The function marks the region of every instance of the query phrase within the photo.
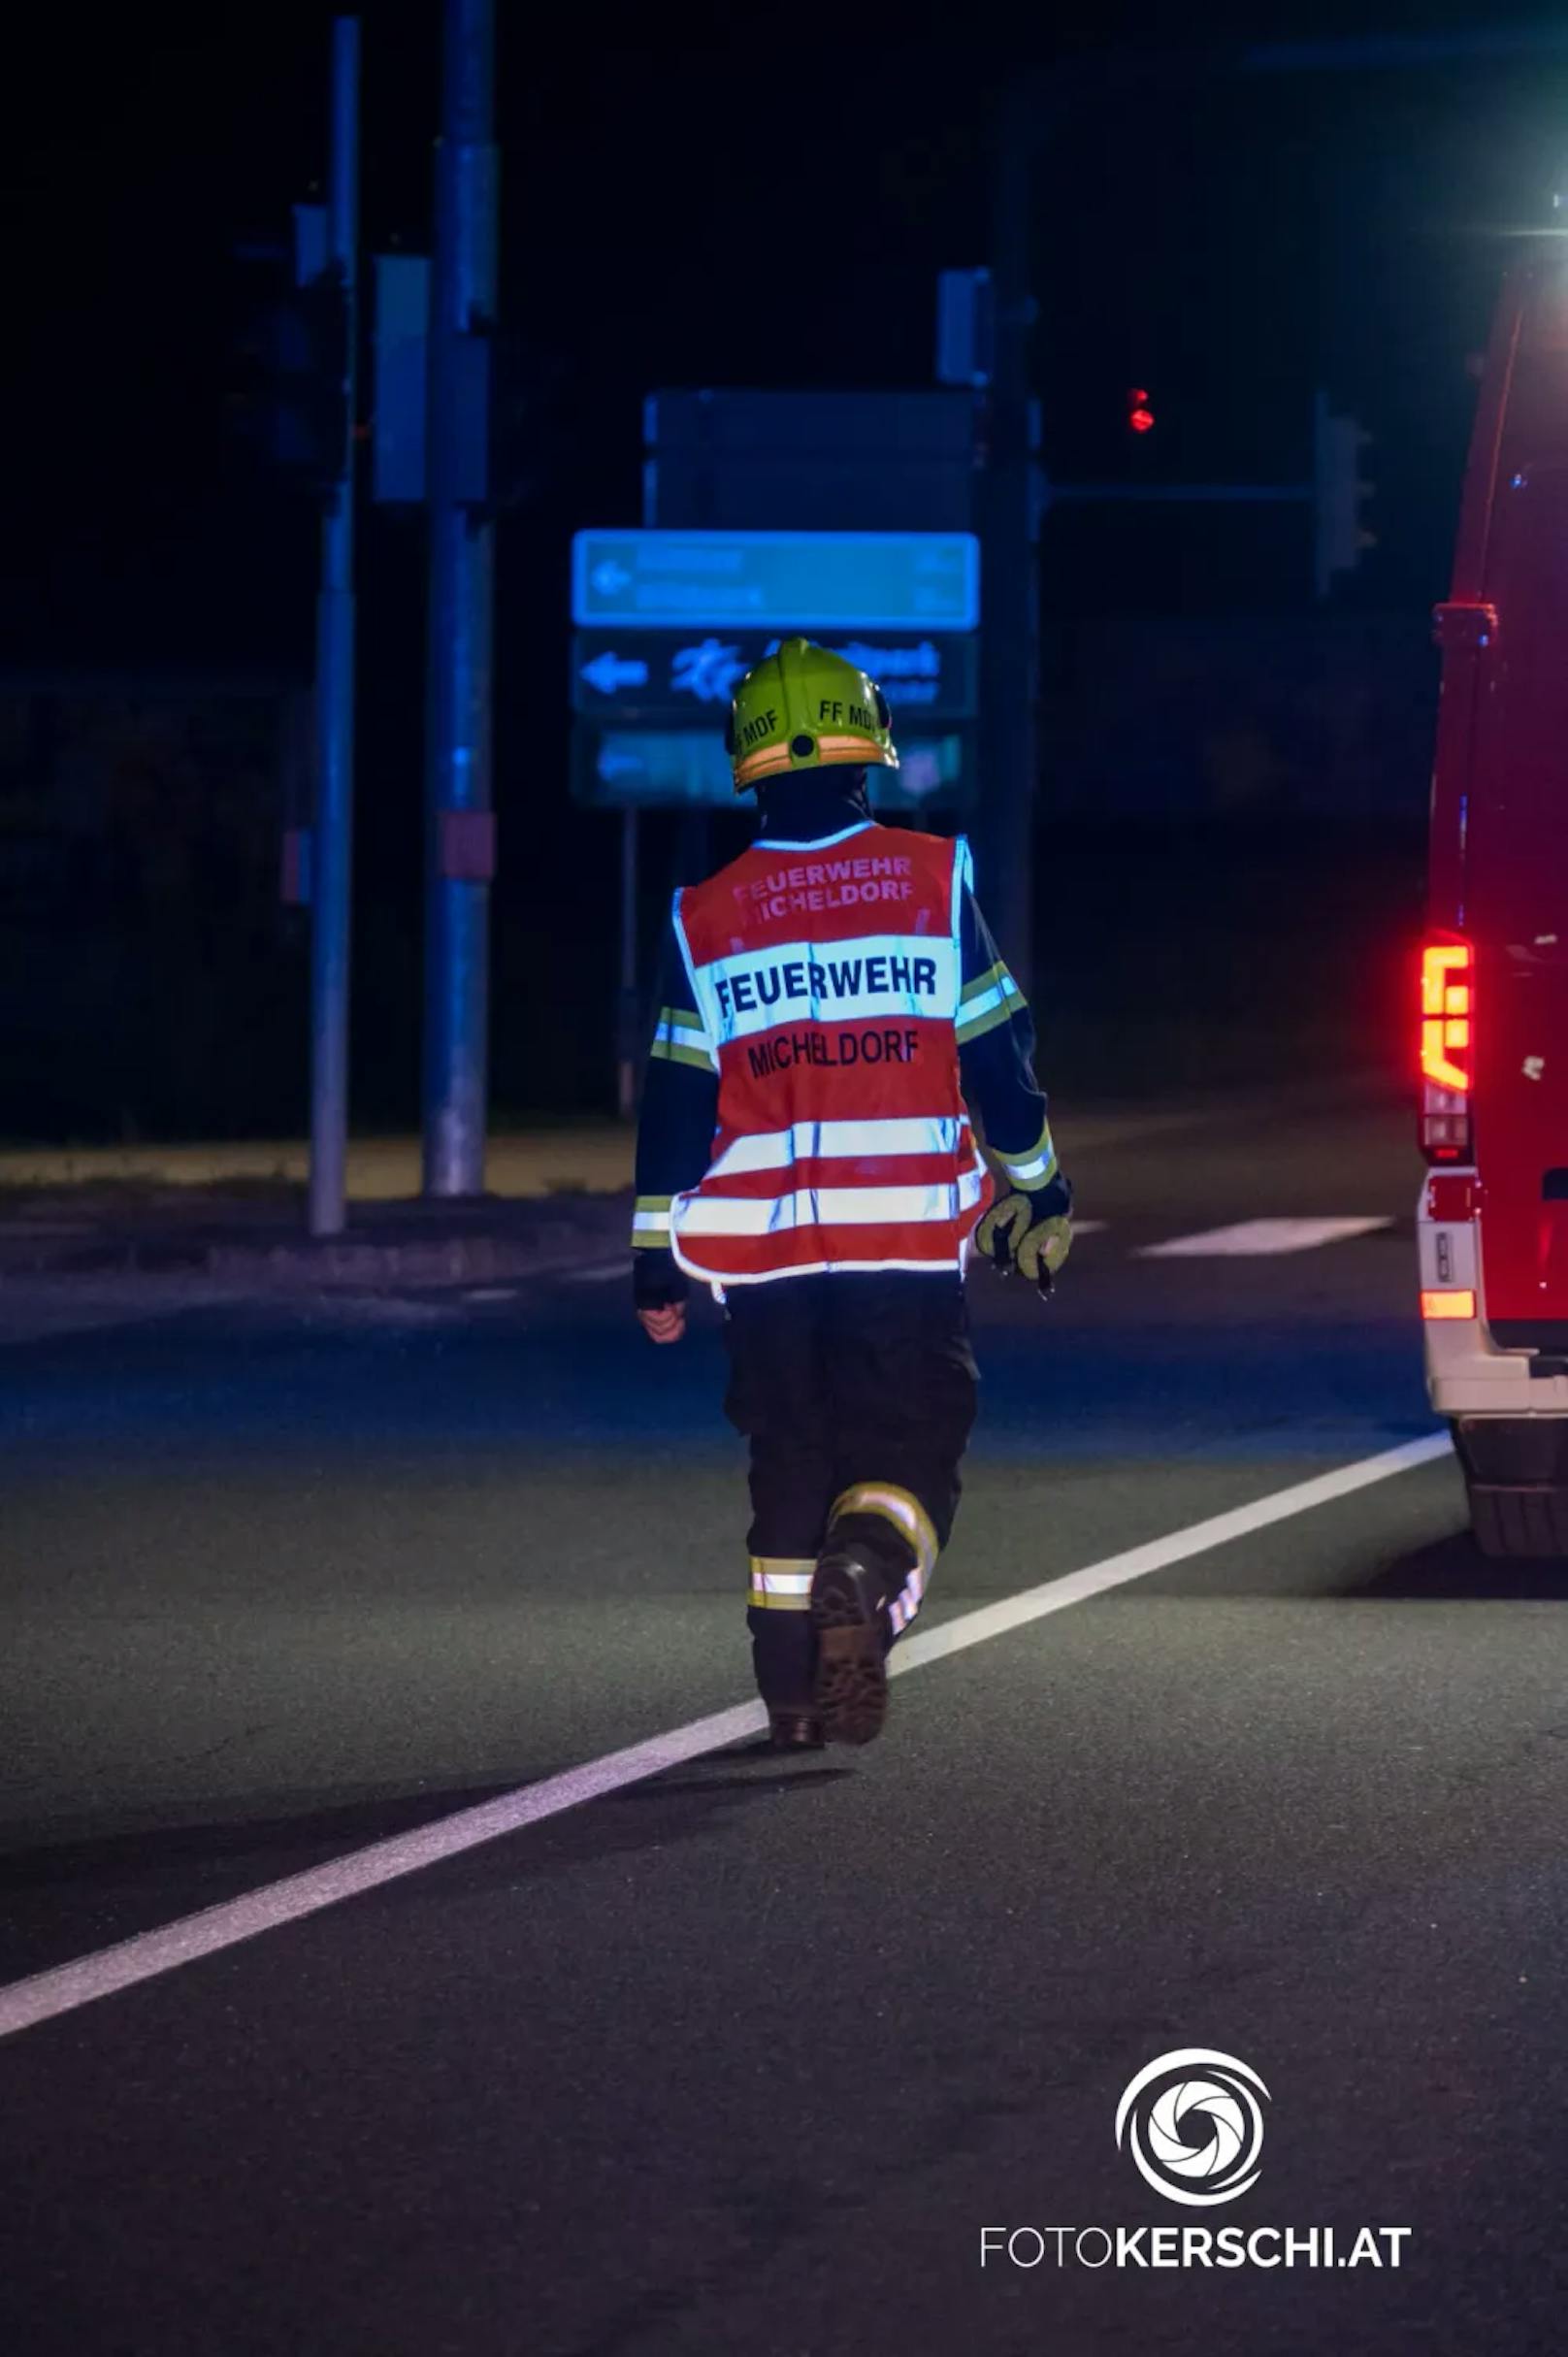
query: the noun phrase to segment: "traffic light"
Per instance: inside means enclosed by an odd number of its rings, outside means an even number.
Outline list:
[[[243,247],[239,255],[250,275],[230,346],[226,409],[230,434],[257,465],[322,492],[343,479],[349,446],[348,379],[348,304],[345,288],[329,270],[301,283],[290,283],[285,248],[269,245]]]
[[[1127,395],[1127,424],[1128,431],[1136,437],[1145,437],[1154,430],[1156,422],[1149,391],[1145,388],[1128,388]]]
[[[1373,439],[1355,417],[1330,411],[1326,394],[1320,391],[1316,398],[1314,429],[1315,579],[1317,597],[1326,599],[1338,574],[1354,571],[1376,538],[1363,521],[1363,509],[1375,487],[1362,475],[1362,454]]]

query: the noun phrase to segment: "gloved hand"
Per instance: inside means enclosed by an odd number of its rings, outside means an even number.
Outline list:
[[[669,1251],[644,1247],[634,1251],[634,1306],[645,1333],[656,1343],[677,1342],[685,1332],[688,1280]]]
[[[976,1247],[1003,1276],[1017,1268],[1037,1285],[1044,1297],[1051,1293],[1056,1276],[1066,1260],[1071,1244],[1071,1191],[1064,1179],[1032,1194],[1015,1191],[999,1198],[982,1219],[976,1233]]]

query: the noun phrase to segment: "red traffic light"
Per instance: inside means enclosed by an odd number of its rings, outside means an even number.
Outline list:
[[[1150,405],[1150,396],[1147,390],[1142,388],[1131,388],[1127,394],[1127,425],[1134,434],[1143,435],[1149,433],[1156,424],[1155,415]]]

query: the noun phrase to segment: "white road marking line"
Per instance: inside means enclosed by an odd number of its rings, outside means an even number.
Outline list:
[[[1181,1236],[1139,1248],[1136,1257],[1169,1258],[1259,1257],[1298,1252],[1394,1226],[1392,1216],[1291,1218],[1261,1218]]]
[[[235,1945],[593,1799],[631,1784],[766,1728],[767,1715],[760,1702],[737,1706],[378,1843],[41,1974],[0,1988],[0,2038]]]
[[[1382,1481],[1393,1475],[1449,1454],[1453,1446],[1447,1433],[1427,1435],[1300,1483],[1015,1595],[963,1615],[959,1619],[902,1641],[889,1665],[892,1674],[911,1670],[1029,1624],[1060,1610]],[[0,2025],[4,2021],[3,1994],[0,1990]]]
[[[756,1702],[734,1707],[345,1855],[0,1989],[0,2037],[16,2033],[228,1948],[670,1769],[766,1728],[764,1706]],[[890,1666],[900,1675],[1032,1623],[1072,1605],[1445,1455],[1452,1447],[1447,1433],[1427,1435],[1344,1466],[974,1611],[902,1642]]]

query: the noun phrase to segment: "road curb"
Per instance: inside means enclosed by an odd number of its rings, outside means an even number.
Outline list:
[[[464,1286],[550,1274],[610,1257],[615,1243],[610,1233],[554,1224],[530,1235],[511,1237],[486,1232],[392,1240],[359,1239],[255,1239],[151,1236],[114,1237],[29,1252],[9,1238],[0,1250],[0,1287],[12,1276],[147,1275],[199,1276],[278,1290]]]

